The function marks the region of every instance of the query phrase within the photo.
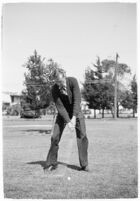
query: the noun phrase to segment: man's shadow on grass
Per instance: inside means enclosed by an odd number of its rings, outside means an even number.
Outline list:
[[[68,164],[63,162],[58,161],[57,163],[59,166],[59,164],[74,170],[80,171],[81,169],[81,168],[75,165]],[[40,166],[44,169],[46,166],[46,161],[32,161],[34,162],[29,162],[26,164],[35,165],[42,165]]]
[[[28,133],[33,133],[46,134],[51,134],[51,129],[44,129],[46,130],[40,129],[41,130],[35,129],[29,129],[25,131]]]

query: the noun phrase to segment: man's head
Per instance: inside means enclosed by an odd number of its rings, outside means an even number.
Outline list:
[[[53,76],[55,83],[59,85],[59,86],[64,85],[65,85],[66,81],[66,73],[63,69],[59,68],[57,69],[55,69],[52,76]]]

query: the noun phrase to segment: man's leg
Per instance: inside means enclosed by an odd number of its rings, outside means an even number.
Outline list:
[[[46,163],[46,168],[48,168],[50,166],[56,166],[57,164],[57,160],[59,145],[58,145],[62,135],[62,133],[65,127],[64,120],[58,115],[56,119],[56,121],[54,127],[53,134],[51,138],[51,145],[47,156]]]
[[[79,161],[82,168],[84,168],[88,166],[88,140],[86,134],[85,120],[83,114],[81,115],[76,120],[76,131],[77,141],[79,156]]]

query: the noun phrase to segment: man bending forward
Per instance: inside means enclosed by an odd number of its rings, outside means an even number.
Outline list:
[[[46,161],[46,165],[44,169],[47,170],[53,170],[57,168],[57,160],[59,145],[60,140],[64,129],[66,125],[68,126],[71,131],[76,130],[77,143],[78,147],[79,159],[81,170],[88,171],[88,155],[87,151],[88,147],[88,140],[86,134],[86,132],[84,116],[81,111],[80,102],[81,104],[81,96],[80,91],[77,80],[73,77],[66,77],[64,70],[60,69],[56,69],[53,75],[55,80],[56,80],[55,84],[52,89],[52,94],[56,107],[58,111],[58,115],[57,115],[51,139],[51,144]]]

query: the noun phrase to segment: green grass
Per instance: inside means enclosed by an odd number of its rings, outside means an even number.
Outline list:
[[[89,162],[90,172],[78,171],[79,164],[77,147],[75,134],[70,132],[66,129],[63,135],[60,143],[59,156],[58,161],[60,162],[57,170],[48,174],[44,174],[43,169],[44,162],[46,158],[48,150],[50,146],[50,141],[51,135],[45,132],[48,128],[44,126],[36,127],[33,126],[29,127],[8,127],[6,126],[21,125],[33,125],[37,124],[44,125],[49,124],[52,122],[42,121],[26,121],[22,120],[22,121],[17,120],[9,121],[4,120],[3,126],[4,158],[4,194],[5,198],[24,198],[47,199],[76,198],[80,199],[97,198],[136,198],[138,195],[137,155],[137,123],[136,119],[120,119],[115,121],[107,119],[109,120],[86,120],[87,133],[89,140]],[[71,180],[67,180],[69,176]]]

